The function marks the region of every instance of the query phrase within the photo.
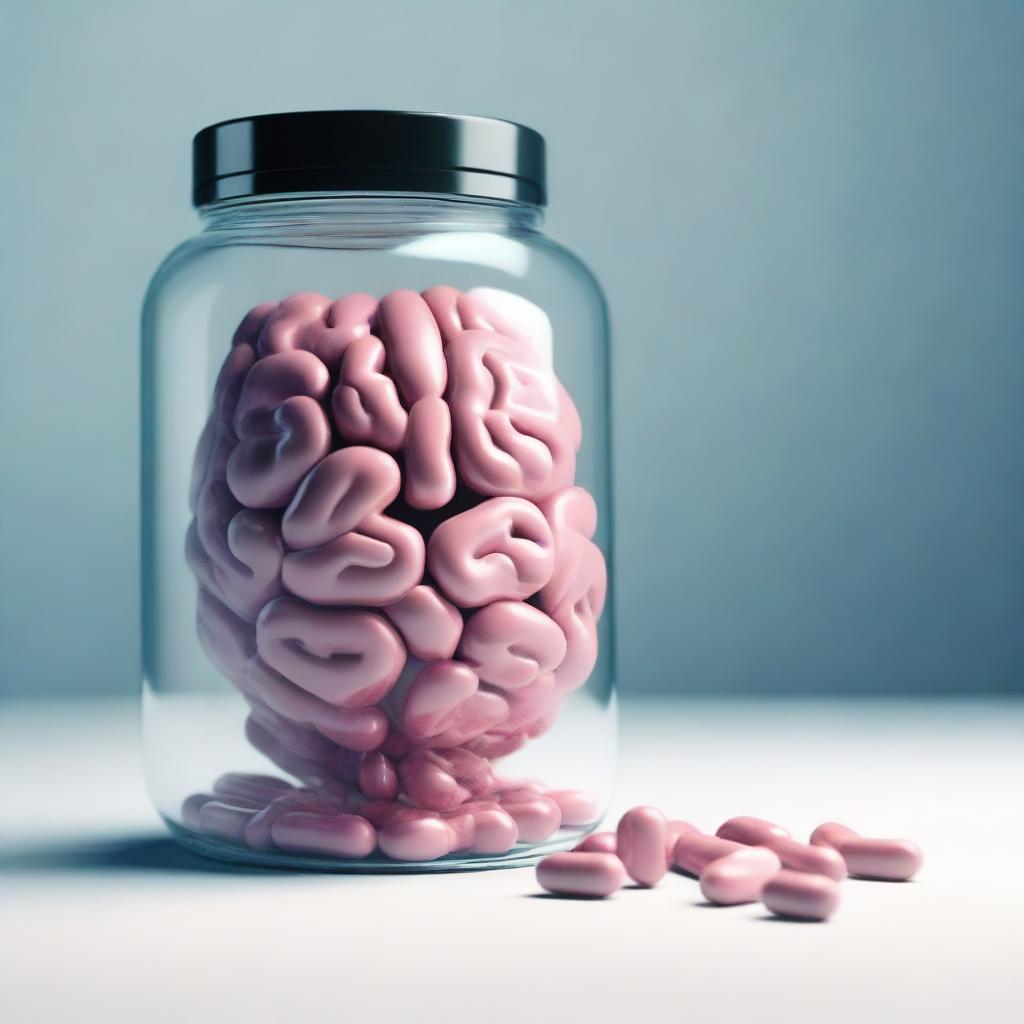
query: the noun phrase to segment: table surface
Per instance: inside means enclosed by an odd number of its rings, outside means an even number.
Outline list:
[[[912,884],[845,881],[841,910],[825,925],[774,920],[758,905],[716,909],[703,903],[695,881],[672,873],[654,890],[624,889],[606,902],[562,900],[540,895],[530,868],[465,874],[394,876],[331,875],[236,869],[200,859],[172,844],[147,802],[140,779],[136,710],[130,702],[0,704],[0,768],[9,785],[0,859],[3,910],[0,914],[0,1018],[8,1024],[60,1021],[314,1021],[340,1019],[379,1022],[616,1020],[930,1022],[1008,1019],[1019,1002],[1024,902],[1021,864],[1024,702],[635,701],[623,707],[620,782],[614,812],[643,801],[711,830],[733,814],[750,813],[782,822],[801,836],[826,819],[844,820],[865,833],[913,837],[925,848],[926,866]]]

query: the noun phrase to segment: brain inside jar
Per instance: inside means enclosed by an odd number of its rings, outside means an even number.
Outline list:
[[[583,432],[574,402],[552,370],[550,326],[541,309],[510,293],[436,286],[421,293],[395,290],[379,299],[358,292],[335,299],[306,292],[254,307],[239,324],[214,386],[212,410],[195,452],[186,556],[198,583],[197,631],[208,658],[246,701],[246,739],[286,776],[229,773],[186,800],[181,812],[186,828],[252,850],[331,858],[427,861],[452,855],[494,855],[594,821],[597,805],[583,793],[503,777],[500,762],[552,727],[568,694],[582,686],[595,666],[606,579],[604,557],[592,539],[598,522],[595,500],[573,480]]]

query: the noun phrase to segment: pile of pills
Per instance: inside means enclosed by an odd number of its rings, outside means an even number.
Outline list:
[[[537,865],[537,880],[544,889],[556,895],[607,897],[631,880],[642,887],[654,887],[671,867],[699,879],[702,894],[711,904],[730,905],[760,901],[775,915],[817,921],[828,919],[840,902],[840,882],[848,876],[902,882],[914,876],[923,864],[921,850],[909,840],[864,838],[844,825],[829,822],[815,829],[808,844],[797,841],[781,826],[756,817],[742,816],[728,820],[712,835],[701,833],[692,823],[668,819],[655,807],[641,806],[629,810],[619,821],[617,832],[592,833],[571,852],[548,856]]]
[[[541,309],[508,292],[438,286],[421,293],[396,290],[379,299],[356,292],[334,300],[307,292],[255,307],[240,323],[215,385],[213,407],[195,454],[186,558],[198,582],[197,629],[204,651],[249,704],[248,741],[301,786],[274,778],[230,775],[184,802],[185,827],[262,851],[309,852],[351,859],[378,852],[397,860],[429,860],[461,849],[488,854],[547,839],[562,826],[591,824],[600,811],[588,796],[500,779],[493,764],[551,728],[566,697],[586,681],[595,664],[606,585],[605,560],[594,541],[598,512],[593,497],[573,480],[583,432],[574,403],[551,369],[551,326]]]

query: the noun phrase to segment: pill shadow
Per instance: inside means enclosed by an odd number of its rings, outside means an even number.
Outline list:
[[[544,892],[525,894],[525,898],[535,900],[545,900],[567,902],[598,903],[605,901],[606,897],[581,894],[559,894]]]
[[[168,836],[144,835],[85,841],[58,842],[0,852],[0,871],[28,873],[93,872],[133,872],[163,874],[219,874],[223,875],[282,874],[281,870],[234,864],[206,859],[184,848]]]
[[[800,925],[827,925],[829,921],[779,914],[767,913],[754,918],[758,921]]]

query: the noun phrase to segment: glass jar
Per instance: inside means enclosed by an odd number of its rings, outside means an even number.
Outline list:
[[[604,815],[613,778],[615,746],[613,619],[605,567],[611,562],[611,527],[607,323],[600,288],[579,259],[541,233],[545,143],[534,131],[508,122],[452,115],[338,111],[262,116],[217,124],[196,135],[193,195],[204,229],[169,255],[150,285],[142,317],[144,755],[150,795],[175,838],[199,853],[236,861],[342,870],[452,869],[521,864],[575,844]]]

